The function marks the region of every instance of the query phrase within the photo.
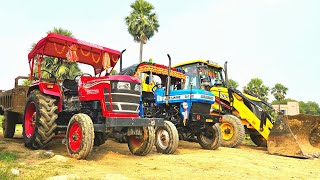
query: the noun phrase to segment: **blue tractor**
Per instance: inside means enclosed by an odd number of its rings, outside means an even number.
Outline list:
[[[142,78],[142,91],[140,111],[140,117],[150,117],[165,118],[165,126],[156,128],[156,147],[158,152],[169,154],[173,153],[178,146],[178,140],[196,141],[205,149],[216,149],[221,146],[222,138],[219,122],[221,121],[221,116],[213,115],[209,114],[211,106],[215,101],[215,97],[211,92],[206,90],[206,79],[202,79],[203,89],[195,89],[192,82],[182,69],[171,68],[171,59],[169,55],[169,67],[163,65],[150,62],[145,62],[133,65],[118,73]]]

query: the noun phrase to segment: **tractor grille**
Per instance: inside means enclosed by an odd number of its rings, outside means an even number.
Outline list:
[[[105,89],[104,97],[105,97],[106,104],[106,108],[109,110],[112,108],[114,112],[125,113],[131,113],[138,114],[140,99],[140,94],[130,92],[116,91],[111,92],[111,103],[110,100],[110,94],[107,92],[105,91],[108,89]]]
[[[210,112],[211,104],[205,103],[192,103],[192,106],[190,112],[193,113],[205,114],[209,114]]]

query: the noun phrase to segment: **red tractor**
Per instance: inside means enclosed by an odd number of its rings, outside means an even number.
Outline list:
[[[117,62],[122,56],[122,52],[72,38],[52,33],[39,41],[28,55],[30,71],[30,79],[32,83],[28,90],[23,122],[23,136],[26,147],[33,149],[40,149],[46,147],[55,135],[66,132],[66,143],[69,154],[73,157],[79,159],[83,159],[87,157],[91,151],[94,145],[98,146],[104,143],[109,135],[117,131],[121,131],[125,128],[128,138],[128,146],[131,152],[136,155],[145,155],[149,153],[155,141],[154,132],[154,126],[164,126],[164,120],[160,118],[140,118],[138,114],[139,112],[139,102],[141,94],[141,87],[140,80],[134,77],[123,75],[115,75],[111,76],[110,74]],[[54,75],[54,71],[58,70],[62,63],[74,62],[81,63],[93,66],[94,71],[93,75],[86,73],[77,76],[73,79],[58,80]],[[46,56],[56,58],[57,63],[53,65],[53,72],[45,71],[52,76],[47,79],[42,78],[42,74],[45,70],[41,69],[41,63],[46,60]]]

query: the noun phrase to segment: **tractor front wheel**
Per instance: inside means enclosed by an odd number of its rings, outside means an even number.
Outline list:
[[[19,116],[18,114],[13,112],[5,111],[4,114],[2,121],[2,125],[3,133],[4,138],[13,138],[15,131],[16,126],[16,122]]]
[[[93,124],[91,119],[88,115],[80,113],[72,116],[69,122],[67,129],[67,150],[71,157],[78,159],[84,159],[89,155],[92,150],[94,143],[94,134],[95,136]]]
[[[218,124],[217,123],[212,126],[208,125],[207,125],[203,131],[198,134],[197,138],[200,145],[203,149],[207,149],[214,150],[220,147],[222,142],[222,137],[221,130]]]
[[[128,146],[131,153],[135,155],[144,156],[148,154],[151,150],[155,142],[155,131],[153,127],[147,126],[149,127],[141,127],[142,129],[142,135],[130,135],[128,138]]]
[[[231,115],[224,115],[222,118],[222,122],[220,126],[222,133],[222,138],[223,138],[222,142],[222,146],[226,147],[230,147],[230,148],[239,146],[242,142],[244,140],[245,134],[245,130],[243,125],[240,119],[235,116]]]
[[[23,135],[25,146],[31,149],[40,149],[46,147],[51,141],[55,134],[55,130],[57,126],[56,119],[59,117],[56,113],[57,107],[55,104],[56,100],[49,96],[42,94],[39,90],[35,90],[30,93],[27,99],[26,106],[24,113],[23,126]]]
[[[165,121],[164,127],[157,127],[155,131],[156,137],[156,143],[155,145],[158,152],[165,154],[173,154],[176,150],[178,146],[179,141],[179,137],[178,132],[175,126],[172,122],[168,121]]]

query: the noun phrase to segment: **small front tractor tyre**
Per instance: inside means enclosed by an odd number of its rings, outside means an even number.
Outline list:
[[[130,135],[128,138],[128,146],[131,153],[135,155],[144,156],[148,154],[151,150],[153,146],[155,143],[155,131],[153,127],[149,126],[147,127],[141,127],[142,129],[143,134],[139,136],[134,135]]]
[[[66,133],[67,139],[67,150],[71,157],[72,157],[79,160],[80,159],[84,159],[89,155],[92,150],[94,143],[94,134],[95,136],[93,124],[91,118],[87,115],[82,113],[78,113],[78,114],[73,115],[70,120],[67,129],[67,135]]]
[[[168,121],[163,121],[165,122],[164,127],[157,127],[155,130],[156,141],[155,145],[158,152],[165,154],[173,154],[176,150],[178,146],[179,141],[179,137],[178,132],[175,126],[172,122]]]
[[[17,119],[20,116],[16,113],[8,111],[5,111],[4,114],[2,121],[3,137],[6,138],[13,138],[15,131]]]
[[[258,134],[250,134],[250,137],[253,143],[258,146],[261,147],[267,147],[267,141],[262,135]]]
[[[223,116],[222,117],[222,122],[220,126],[222,133],[222,146],[231,148],[236,147],[240,145],[244,139],[245,135],[245,131],[244,126],[241,121],[240,119],[235,116],[231,115],[225,115]]]
[[[222,137],[221,130],[219,126],[219,124],[215,123],[217,124],[212,125],[214,126],[207,125],[203,131],[198,134],[197,138],[200,145],[203,149],[207,149],[212,150],[218,149],[221,145],[222,141]]]
[[[49,96],[42,94],[39,90],[35,90],[30,93],[27,99],[23,122],[23,135],[25,146],[31,149],[41,149],[47,146],[51,141],[55,134],[55,130],[57,126],[56,119],[59,117],[56,113],[57,107],[54,103],[57,101]]]
[[[95,132],[94,139],[94,146],[99,146],[105,143],[108,138],[108,135],[106,133],[102,132]]]

